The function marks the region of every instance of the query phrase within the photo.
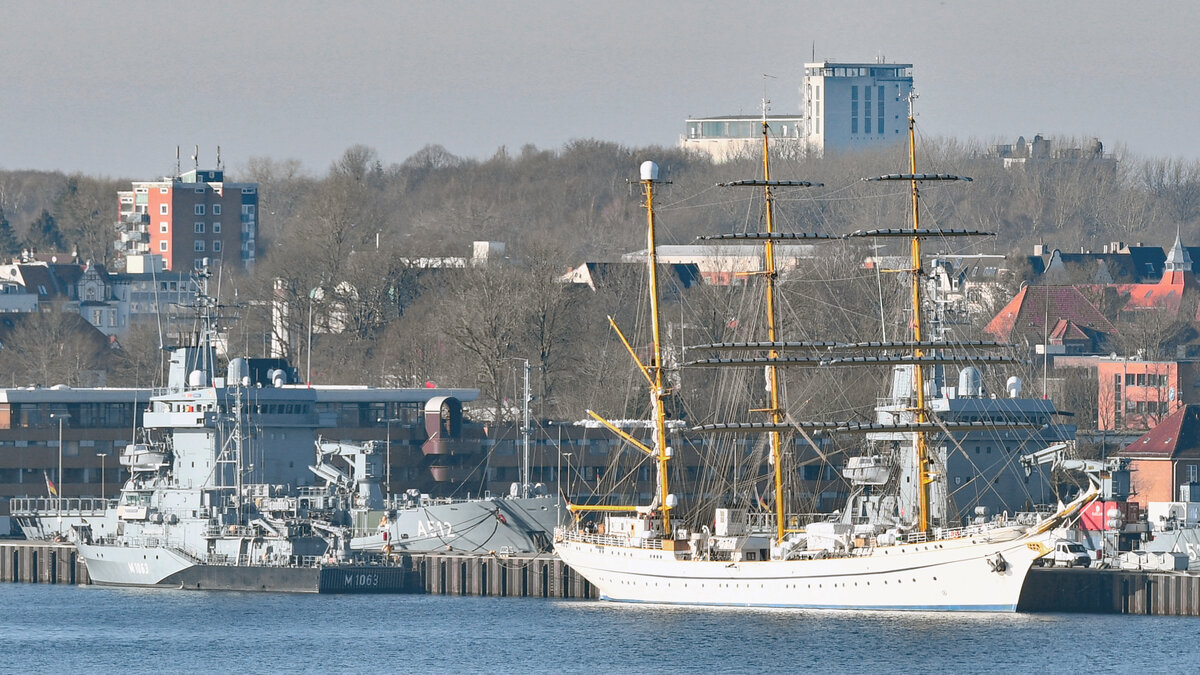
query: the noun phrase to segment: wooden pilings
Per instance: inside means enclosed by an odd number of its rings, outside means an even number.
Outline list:
[[[423,580],[425,593],[445,595],[476,595],[506,597],[565,598],[594,599],[598,596],[595,588],[556,557],[549,555],[534,556],[530,555],[511,556],[438,554],[413,554],[414,568]]]
[[[63,584],[88,584],[89,580],[86,566],[79,557],[74,547],[70,544],[20,541],[0,542],[0,582],[13,582]]]

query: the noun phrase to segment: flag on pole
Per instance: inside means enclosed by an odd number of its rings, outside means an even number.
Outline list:
[[[43,473],[45,478],[46,484],[47,489],[49,496],[57,497],[59,494],[57,489],[53,481],[49,478],[48,474],[45,470]]]

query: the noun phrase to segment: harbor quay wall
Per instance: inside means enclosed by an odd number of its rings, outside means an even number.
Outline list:
[[[470,555],[446,553],[410,554],[417,592],[439,595],[464,595],[510,597],[597,599],[599,594],[594,587],[555,556],[549,554],[500,556],[494,555]],[[10,540],[0,542],[0,584],[13,582],[86,585],[90,583],[86,565],[71,544]]]
[[[558,558],[551,554],[498,556],[492,555],[469,555],[445,553],[412,554],[414,570],[423,583],[426,594],[551,598],[598,599],[597,589]]]
[[[89,584],[90,580],[85,563],[79,556],[73,545],[65,543],[31,542],[24,540],[0,542],[0,582],[13,582],[63,584]]]
[[[1029,573],[1018,604],[1018,611],[1035,613],[1044,612],[1093,613],[1200,617],[1200,575],[1181,572],[1162,573],[1128,570],[1101,570],[1081,568],[1068,569],[1032,568]]]
[[[1035,568],[1030,571],[1018,605],[1018,611],[1035,613],[1050,612],[1185,616],[1200,617],[1200,575],[1179,572],[1167,573],[1121,570]],[[446,553],[410,554],[417,593],[449,595],[597,600],[598,590],[554,555],[477,555]],[[0,583],[14,582],[82,585],[90,583],[86,566],[71,544],[9,540],[0,542]]]

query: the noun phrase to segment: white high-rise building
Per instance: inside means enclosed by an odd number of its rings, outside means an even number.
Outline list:
[[[809,151],[821,154],[827,151],[842,152],[880,147],[906,140],[908,96],[913,87],[912,65],[895,63],[836,63],[824,61],[805,64],[805,76],[801,89],[803,116],[806,122],[805,137]]]

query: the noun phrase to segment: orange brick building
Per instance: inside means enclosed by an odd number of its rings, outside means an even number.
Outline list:
[[[1186,405],[1181,407],[1151,430],[1119,452],[1119,456],[1130,458],[1132,496],[1128,501],[1137,502],[1144,510],[1148,502],[1181,501],[1180,486],[1200,482],[1200,405]]]
[[[196,169],[158,181],[132,183],[133,190],[118,192],[119,204],[118,228],[121,232],[118,250],[128,255],[145,254],[161,255],[166,269],[181,271],[200,267],[203,259],[222,260],[249,268],[254,264],[259,200],[257,184],[225,182],[223,169],[205,170]]]
[[[1119,358],[1101,358],[1096,361],[1098,388],[1097,430],[1143,430],[1152,428],[1187,403],[1196,380],[1195,364],[1190,362],[1132,360]]]

